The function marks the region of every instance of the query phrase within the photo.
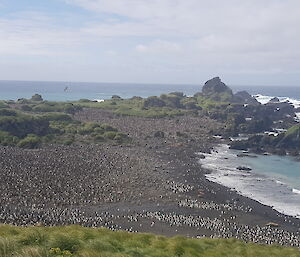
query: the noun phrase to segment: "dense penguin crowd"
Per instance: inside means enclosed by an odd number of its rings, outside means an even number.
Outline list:
[[[121,229],[133,232],[151,232],[168,235],[181,234],[196,237],[208,236],[215,238],[238,238],[248,242],[300,246],[299,222],[289,217],[273,212],[269,209],[235,194],[235,193],[211,182],[205,180],[205,171],[201,170],[194,153],[196,149],[207,150],[208,146],[205,130],[212,127],[208,125],[201,125],[201,118],[161,119],[157,120],[110,116],[94,109],[91,114],[85,112],[78,114],[78,118],[103,122],[111,121],[119,129],[129,134],[134,140],[133,145],[79,145],[67,146],[49,145],[39,149],[31,150],[0,146],[0,223],[19,225],[51,226],[76,224],[89,227],[105,227],[115,230]],[[176,131],[189,131],[192,135],[197,134],[200,139],[193,144],[189,139],[176,139]],[[153,137],[153,128],[164,130],[166,137],[158,139]],[[270,221],[282,223],[280,227],[265,226]],[[149,126],[154,122],[151,130]],[[202,122],[207,122],[206,118]]]

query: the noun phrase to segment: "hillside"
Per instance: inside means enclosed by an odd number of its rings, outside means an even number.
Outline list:
[[[55,257],[69,257],[73,256],[88,257],[108,257],[112,256],[121,257],[139,257],[146,256],[173,257],[177,256],[226,257],[240,257],[244,256],[267,257],[286,256],[293,257],[300,256],[299,250],[295,248],[287,248],[275,246],[267,246],[251,244],[247,244],[235,239],[190,239],[183,237],[177,237],[169,238],[147,234],[141,234],[129,233],[121,231],[115,232],[102,228],[98,229],[84,228],[78,226],[45,228],[43,227],[33,227],[25,228],[2,225],[0,228],[0,257],[14,256],[25,257],[40,257],[44,256]]]

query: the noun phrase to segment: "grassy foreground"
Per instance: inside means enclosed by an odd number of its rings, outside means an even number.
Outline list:
[[[115,232],[102,228],[98,229],[84,228],[78,226],[60,227],[32,227],[26,228],[4,225],[0,225],[0,257],[14,256],[23,257],[68,257],[72,256],[89,257],[111,257],[109,256],[124,257],[132,256],[135,257],[146,256],[169,257],[183,256],[222,257],[252,256],[273,257],[293,257],[300,256],[299,249],[274,246],[265,246],[253,244],[247,244],[235,239],[191,239],[180,237],[167,238],[150,234],[139,234],[129,233],[121,231]]]

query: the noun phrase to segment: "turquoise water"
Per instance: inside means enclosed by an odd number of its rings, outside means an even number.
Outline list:
[[[236,157],[241,151],[232,150],[226,145],[220,145],[210,154],[205,154],[206,158],[200,161],[204,168],[211,170],[211,173],[206,175],[209,180],[223,185],[232,189],[243,195],[258,201],[266,205],[271,206],[278,211],[282,213],[300,218],[300,162],[296,161],[290,157],[283,157],[271,155],[267,156],[256,155],[256,158],[244,157]],[[241,171],[236,168],[240,166],[250,167],[252,171]]]
[[[277,156],[273,155],[267,156],[258,155],[257,158],[251,158],[247,157],[239,158],[240,160],[239,162],[244,165],[250,167],[258,173],[271,177],[275,178],[279,181],[287,184],[291,187],[296,188],[294,189],[300,190],[300,161],[295,161],[295,158],[286,156]]]

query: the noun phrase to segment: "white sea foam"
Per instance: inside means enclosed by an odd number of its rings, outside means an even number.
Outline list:
[[[278,211],[285,214],[300,218],[300,192],[295,189],[292,190],[288,185],[271,177],[259,174],[254,170],[250,172],[240,171],[236,168],[241,165],[240,163],[241,159],[237,157],[235,152],[229,149],[228,145],[219,145],[212,154],[205,154],[206,158],[200,160],[200,162],[204,168],[211,170],[211,173],[206,175],[208,180],[221,184],[236,191],[240,194],[253,199],[261,203],[272,207]]]
[[[278,98],[280,102],[289,102],[296,108],[300,107],[300,100],[295,99],[288,97],[276,97]],[[258,94],[257,95],[253,95],[256,99],[258,101],[262,104],[265,104],[269,102],[269,101],[275,97],[276,96],[270,96]]]
[[[103,102],[106,100],[102,99],[95,99],[92,101]]]
[[[296,194],[300,194],[300,190],[296,189],[294,189],[293,187],[292,192]]]
[[[295,99],[288,97],[276,97],[278,98],[280,102],[288,102],[292,104],[295,108],[300,108],[300,100]],[[261,103],[261,104],[265,104],[269,102],[270,100],[274,98],[274,96],[269,96],[258,94],[257,95],[253,95],[253,97],[255,97],[257,101]],[[298,113],[296,113],[296,117],[295,120],[299,122],[300,122],[300,112]]]
[[[275,180],[276,183],[282,185],[284,185],[287,184],[279,180]]]

